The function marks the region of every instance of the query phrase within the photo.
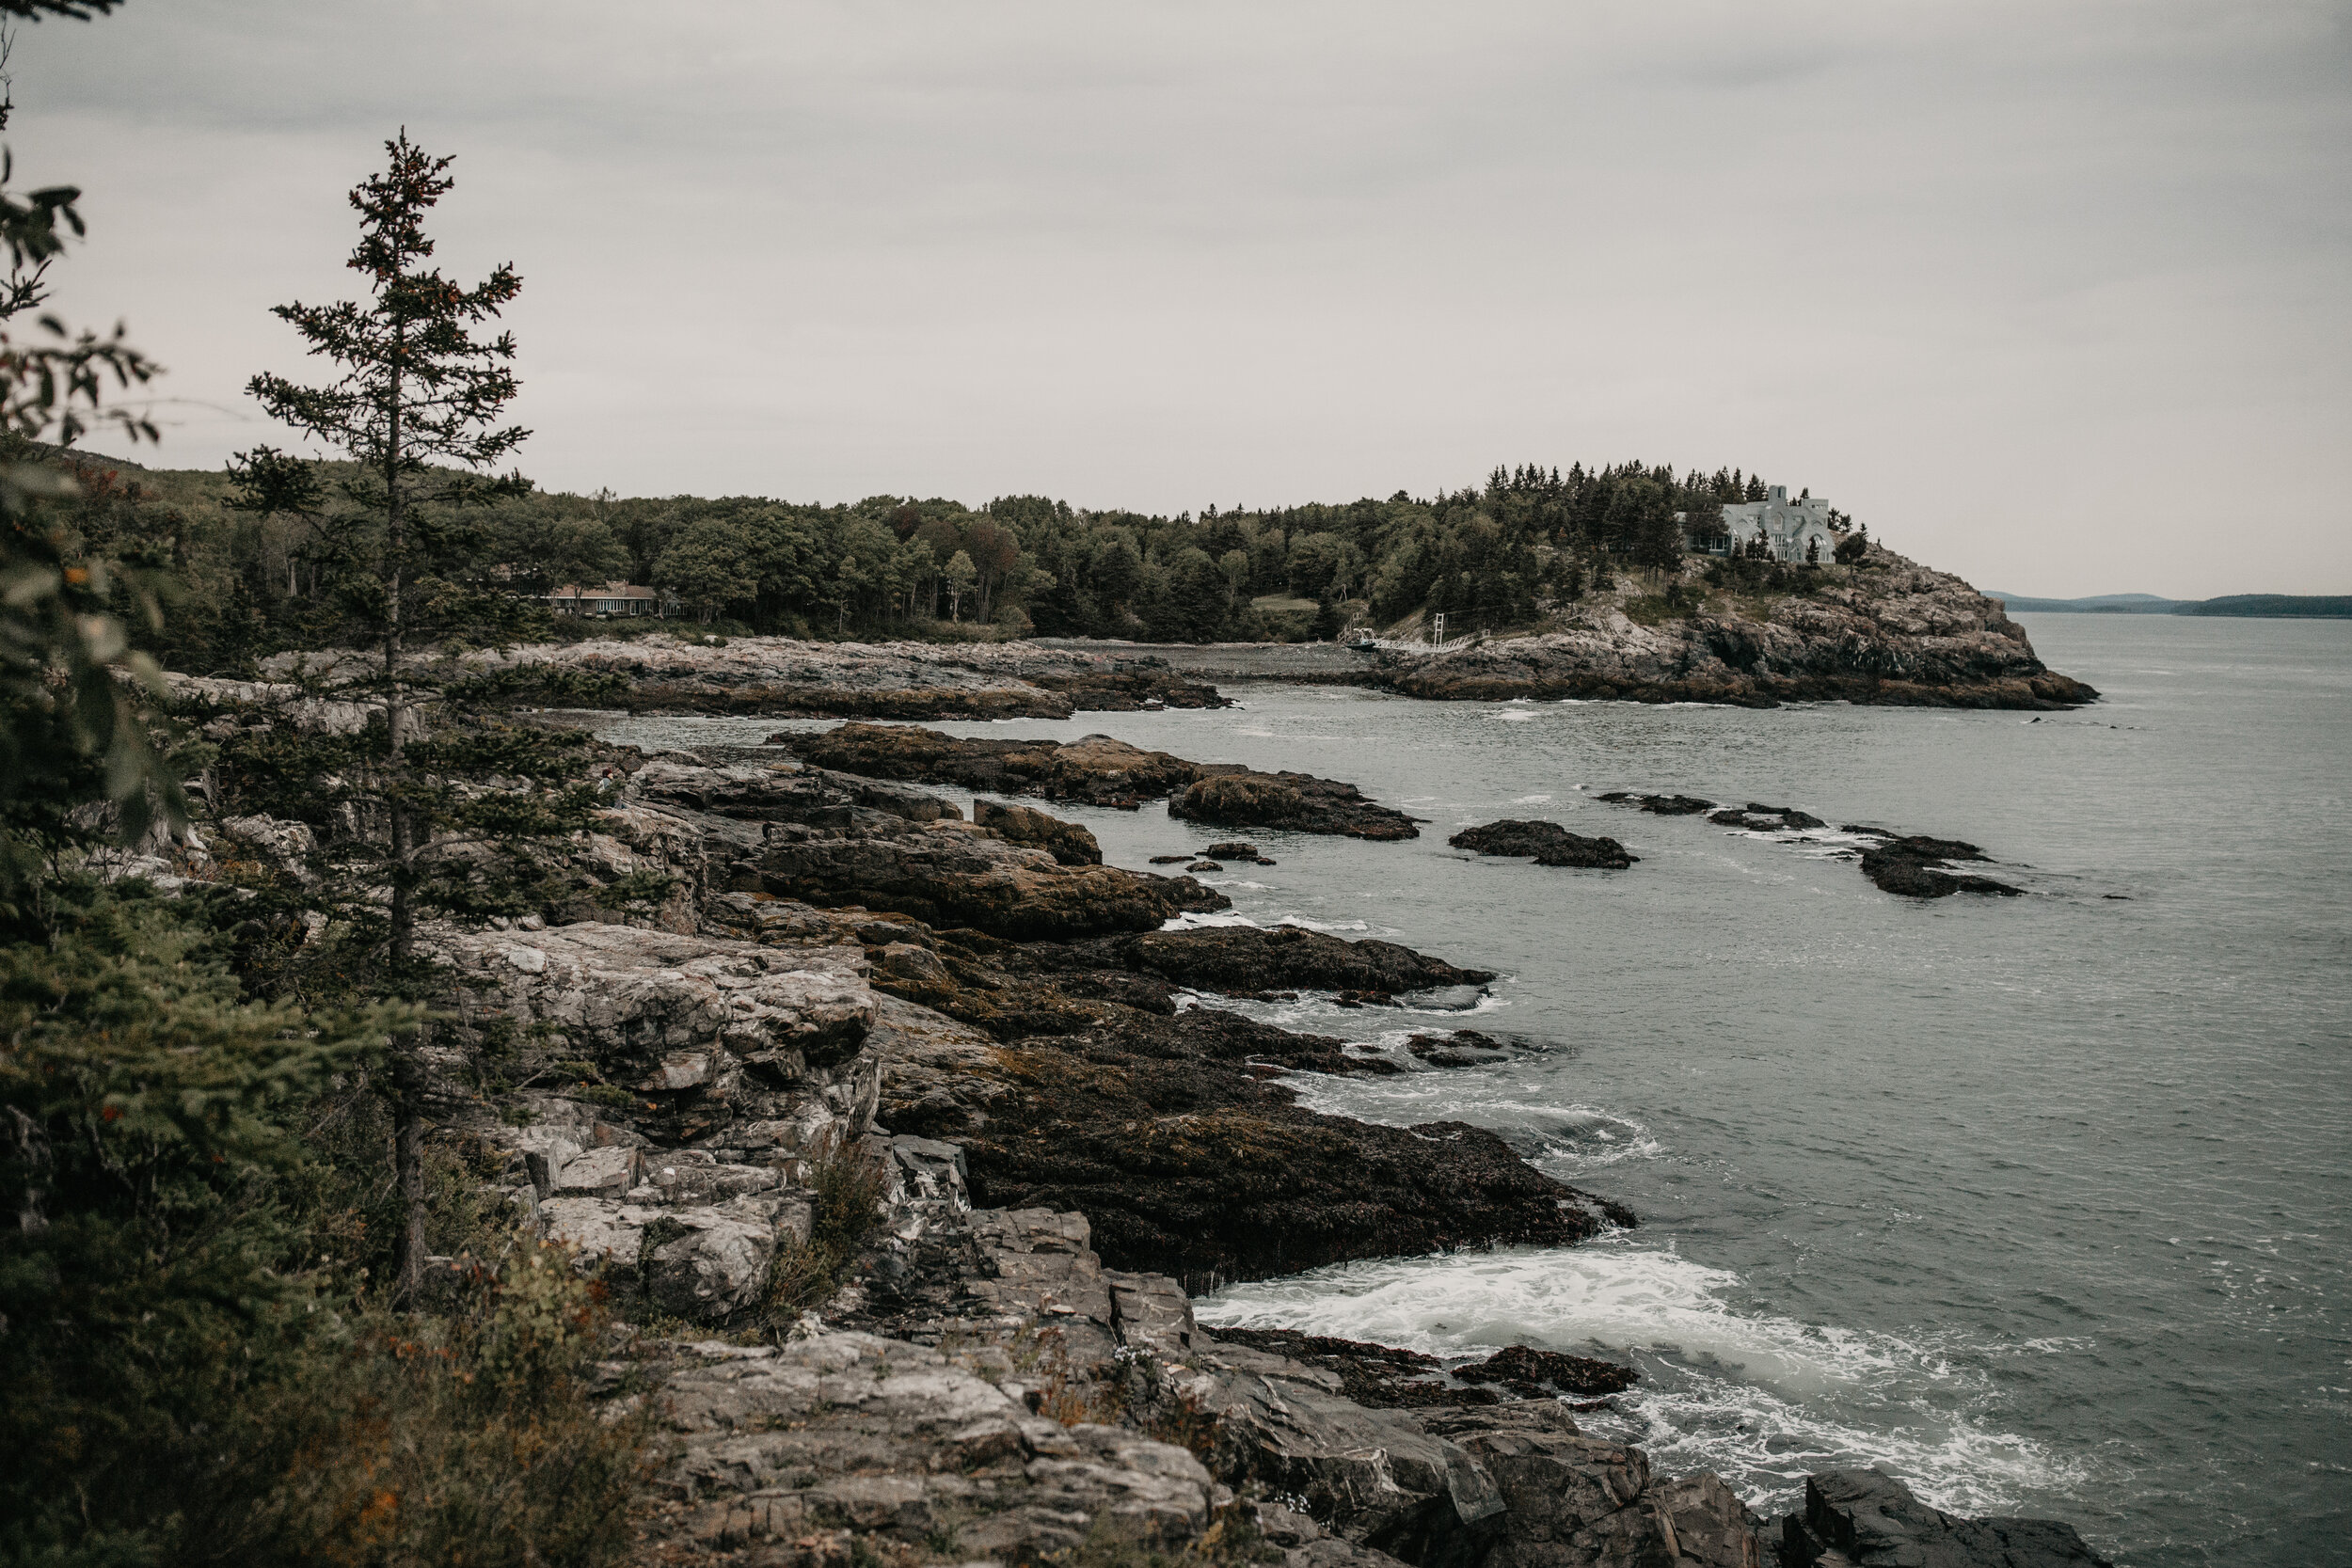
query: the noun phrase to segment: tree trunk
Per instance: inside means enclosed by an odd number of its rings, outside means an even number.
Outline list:
[[[385,687],[389,768],[395,794],[389,812],[392,872],[390,897],[390,963],[395,977],[404,979],[414,950],[414,911],[407,876],[416,850],[414,822],[397,800],[397,778],[408,720],[402,690],[400,666],[405,641],[402,588],[405,520],[401,482],[403,379],[396,360],[390,380],[384,466],[387,525],[384,578],[386,590]],[[425,1198],[422,1161],[423,1119],[423,1026],[393,1046],[394,1175],[403,1208],[403,1224],[396,1246],[395,1306],[411,1308],[417,1305],[425,1254]],[[396,356],[404,346],[405,333],[396,333]]]

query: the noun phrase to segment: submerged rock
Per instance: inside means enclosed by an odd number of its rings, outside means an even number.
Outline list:
[[[1716,824],[1763,832],[1809,830],[1827,826],[1823,819],[1795,808],[1749,802],[1742,808],[1728,808],[1711,813],[1708,820]]]
[[[1219,1343],[1246,1345],[1336,1374],[1341,1393],[1366,1408],[1411,1408],[1440,1405],[1480,1405],[1499,1402],[1498,1395],[1483,1389],[1456,1385],[1446,1380],[1442,1363],[1435,1356],[1408,1350],[1281,1328],[1214,1327],[1203,1331]]]
[[[1508,1059],[1510,1053],[1500,1041],[1475,1031],[1458,1030],[1447,1035],[1417,1034],[1408,1038],[1407,1047],[1409,1053],[1428,1066],[1440,1069],[1483,1066]]]
[[[1538,865],[1584,868],[1627,869],[1637,860],[1614,838],[1581,836],[1549,821],[1506,819],[1463,830],[1447,840],[1451,846],[1491,856],[1532,856]]]
[[[1979,847],[1965,843],[1923,836],[1897,837],[1889,835],[1862,853],[1862,870],[1880,889],[1910,897],[1933,898],[1966,892],[2006,896],[2016,896],[2024,890],[1988,878],[1947,871],[1940,863],[1948,861],[1983,861],[1989,859]]]
[[[1513,1345],[1483,1360],[1452,1369],[1452,1375],[1464,1383],[1502,1383],[1527,1398],[1541,1397],[1547,1386],[1557,1393],[1590,1397],[1618,1393],[1635,1385],[1640,1375],[1631,1369],[1597,1359]]]

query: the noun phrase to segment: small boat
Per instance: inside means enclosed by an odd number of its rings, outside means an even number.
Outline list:
[[[1377,646],[1377,640],[1368,634],[1361,634],[1346,642],[1345,646],[1351,651],[1365,652],[1375,651]]]

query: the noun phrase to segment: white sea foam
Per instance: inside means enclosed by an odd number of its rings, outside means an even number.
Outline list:
[[[1965,1513],[2002,1512],[2026,1495],[2079,1485],[2085,1473],[2028,1439],[1996,1431],[1979,1415],[1991,1383],[1930,1342],[1807,1324],[1738,1305],[1739,1277],[1619,1231],[1575,1249],[1523,1249],[1342,1264],[1295,1277],[1232,1286],[1195,1304],[1200,1321],[1213,1326],[1281,1326],[1411,1348],[1446,1358],[1484,1354],[1515,1343],[1633,1358],[1645,1381],[1618,1401],[1619,1414],[1581,1418],[1597,1432],[1642,1442],[1661,1472],[1716,1469],[1756,1506],[1785,1506],[1804,1473],[1839,1465],[1882,1463],[1933,1504]]]
[[[1286,1080],[1308,1109],[1389,1125],[1410,1126],[1438,1120],[1464,1120],[1497,1132],[1527,1160],[1552,1174],[1573,1180],[1593,1170],[1632,1160],[1657,1159],[1663,1150],[1660,1141],[1643,1123],[1600,1106],[1524,1100],[1514,1092],[1525,1089],[1506,1064],[1419,1070],[1374,1078],[1300,1073]],[[1411,1062],[1409,1054],[1388,1046],[1384,1037],[1383,1051],[1400,1061]]]
[[[1172,931],[1216,927],[1248,927],[1262,928],[1289,926],[1327,933],[1371,931],[1374,927],[1364,920],[1324,922],[1298,915],[1287,915],[1268,921],[1232,911],[1208,912],[1185,911],[1164,921],[1161,930]],[[1260,883],[1224,883],[1248,888],[1263,888]]]

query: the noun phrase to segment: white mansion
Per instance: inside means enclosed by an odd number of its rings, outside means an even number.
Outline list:
[[[1833,510],[1826,499],[1807,497],[1791,501],[1785,485],[1772,485],[1765,500],[1724,504],[1722,531],[1707,537],[1690,531],[1686,514],[1677,514],[1677,521],[1685,524],[1685,547],[1694,554],[1727,555],[1744,547],[1761,532],[1772,559],[1787,562],[1802,562],[1811,546],[1821,562],[1829,559],[1838,537],[1829,525]]]

